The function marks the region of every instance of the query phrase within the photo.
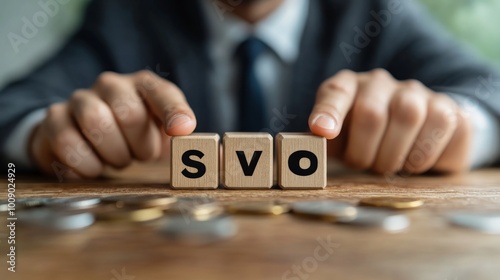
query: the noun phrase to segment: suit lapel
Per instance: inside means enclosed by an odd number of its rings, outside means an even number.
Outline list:
[[[204,15],[201,9],[201,4],[196,0],[188,1],[151,1],[149,9],[150,13],[149,25],[148,27],[151,31],[153,37],[159,41],[162,64],[165,63],[172,72],[169,78],[183,90],[190,105],[194,111],[197,117],[198,127],[197,131],[215,131],[214,124],[210,117],[212,113],[209,104],[210,88],[208,80],[208,74],[210,70],[210,62],[207,47],[207,34]]]
[[[307,22],[302,37],[300,49],[300,54],[294,66],[292,74],[292,86],[290,104],[287,105],[288,111],[297,117],[292,122],[291,126],[286,128],[287,130],[298,131],[308,131],[307,120],[314,102],[316,92],[319,85],[323,79],[323,70],[326,56],[324,39],[322,35],[323,21],[320,1],[310,1],[310,5]]]
[[[347,2],[343,0],[323,0],[319,1],[310,1],[309,13],[305,29],[302,36],[302,42],[300,48],[300,54],[293,70],[291,109],[290,111],[297,115],[290,127],[291,130],[298,131],[308,131],[308,121],[309,115],[314,104],[316,92],[321,83],[341,70],[351,67],[345,61],[337,49],[340,43],[337,39],[339,34],[351,31],[340,24],[344,20],[345,7]]]

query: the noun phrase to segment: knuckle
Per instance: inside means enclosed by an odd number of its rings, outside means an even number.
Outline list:
[[[164,90],[166,92],[170,94],[173,93],[181,93],[181,90],[175,84],[171,82],[166,80],[162,80],[162,87]]]
[[[120,82],[121,78],[122,77],[118,74],[114,72],[107,71],[100,74],[97,78],[95,84],[98,87],[106,88],[114,85],[115,84]]]
[[[371,104],[367,102],[358,102],[355,106],[353,112],[358,123],[355,125],[359,125],[363,129],[372,130],[376,130],[385,124],[387,120],[388,116],[386,109],[382,107]]]
[[[55,135],[52,135],[52,139],[54,146],[57,149],[63,150],[66,149],[64,148],[73,144],[73,139],[75,139],[73,132],[69,130],[60,130],[62,131],[58,131]]]
[[[404,125],[409,126],[413,126],[417,125],[421,123],[425,120],[426,116],[426,107],[424,103],[420,100],[418,96],[408,92],[402,92],[401,94],[397,95],[393,100],[391,108],[391,114],[395,121]]]
[[[459,117],[457,112],[453,108],[441,106],[431,106],[429,110],[429,114],[434,126],[441,129],[448,130],[452,130],[456,129],[459,120],[458,119]]]
[[[382,68],[377,68],[370,71],[369,74],[373,79],[391,79],[392,77],[392,75],[386,70]]]
[[[420,81],[413,79],[409,79],[411,80],[408,80],[401,82],[402,86],[403,87],[409,90],[416,91],[420,91],[424,89],[425,87]]]
[[[146,113],[136,108],[131,108],[129,107],[126,111],[122,111],[122,109],[115,109],[115,114],[117,117],[121,126],[125,128],[143,126],[148,118]]]
[[[334,91],[338,94],[342,95],[349,96],[349,93],[346,87],[342,84],[340,80],[333,78],[331,79],[329,79],[322,83],[320,87],[322,90],[327,92]]]
[[[348,69],[344,69],[340,71],[339,71],[336,76],[347,77],[352,77],[356,76],[356,73],[353,71]]]
[[[154,75],[153,72],[152,72],[148,70],[141,70],[135,73],[135,74],[137,78],[142,79],[152,77]]]
[[[47,119],[52,119],[57,118],[61,111],[64,109],[65,105],[62,103],[57,103],[50,105],[47,110]]]
[[[81,127],[88,129],[99,127],[102,123],[111,120],[112,117],[108,110],[106,106],[102,105],[98,105],[91,108],[85,108],[84,110],[80,110],[77,114],[77,118],[79,123]]]
[[[82,103],[85,98],[87,98],[89,93],[87,91],[80,89],[76,90],[75,90],[73,94],[70,98],[69,103],[73,106],[77,105]]]

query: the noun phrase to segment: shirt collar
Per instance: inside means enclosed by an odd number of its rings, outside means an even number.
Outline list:
[[[299,54],[300,45],[302,34],[306,24],[309,5],[308,0],[285,0],[280,7],[267,17],[253,26],[233,15],[228,11],[217,5],[215,1],[202,0],[205,12],[207,16],[212,48],[215,48],[215,52],[228,52],[233,54],[238,45],[251,35],[255,36],[264,42],[286,63],[294,63]]]

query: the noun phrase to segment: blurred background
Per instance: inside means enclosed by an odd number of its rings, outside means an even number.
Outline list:
[[[36,30],[28,41],[20,44],[16,50],[11,44],[10,36],[14,33],[21,34],[24,23],[23,18],[32,21],[34,15],[44,9],[39,5],[39,0],[24,0],[22,1],[3,1],[0,11],[0,62],[0,88],[4,86],[7,82],[26,73],[35,65],[57,50],[78,25],[81,20],[82,13],[89,0],[60,0],[59,11],[47,16],[46,24]],[[500,1],[496,0],[415,0],[420,2],[448,29],[459,39],[473,47],[491,62],[500,65],[500,33],[497,29],[500,25]],[[39,20],[44,23],[43,15]]]

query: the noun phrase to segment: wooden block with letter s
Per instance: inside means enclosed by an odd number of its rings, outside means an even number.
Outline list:
[[[278,165],[278,182],[280,187],[284,189],[321,189],[326,187],[327,179],[327,171],[326,138],[305,133],[279,133],[276,138]]]
[[[222,180],[225,187],[231,189],[268,189],[272,187],[273,183],[273,137],[268,133],[225,133],[223,140],[223,161]]]
[[[219,146],[220,138],[218,134],[214,133],[194,133],[188,136],[180,136],[172,137],[171,142],[171,187],[175,189],[216,189],[219,184]]]

